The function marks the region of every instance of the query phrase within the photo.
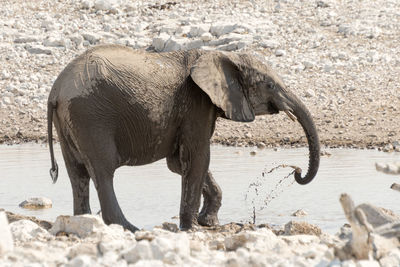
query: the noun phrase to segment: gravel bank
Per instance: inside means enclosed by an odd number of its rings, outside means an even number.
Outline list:
[[[341,256],[341,249],[351,237],[351,229],[345,226],[338,235],[331,235],[323,233],[315,226],[306,223],[296,222],[291,222],[286,225],[284,230],[272,230],[266,225],[256,227],[252,225],[241,225],[233,223],[214,228],[201,228],[196,231],[186,232],[180,232],[175,224],[167,223],[150,231],[141,230],[133,234],[128,231],[124,231],[120,225],[105,225],[100,217],[92,215],[72,216],[59,216],[54,224],[49,225],[42,222],[40,226],[30,218],[19,217],[8,213],[10,224],[7,223],[5,213],[0,211],[0,266],[141,266],[224,266],[228,267],[245,266],[358,266],[362,267],[371,266],[398,266],[400,262],[400,250],[395,246],[388,246],[383,250],[378,249],[380,257],[373,257],[369,260],[357,260]]]
[[[90,0],[31,1],[11,0],[0,11],[0,56],[2,64],[0,71],[0,142],[12,143],[36,140],[46,140],[46,104],[48,93],[56,77],[68,62],[91,46],[104,43],[119,43],[139,49],[162,51],[196,48],[242,51],[259,54],[276,69],[290,88],[296,92],[311,110],[320,133],[321,142],[326,146],[379,147],[388,151],[396,149],[400,140],[400,50],[400,2],[395,0],[359,1],[244,1],[195,1],[164,2],[156,1]],[[255,122],[245,124],[219,119],[213,142],[230,145],[302,145],[306,141],[299,125],[291,123],[285,115],[258,117]]]

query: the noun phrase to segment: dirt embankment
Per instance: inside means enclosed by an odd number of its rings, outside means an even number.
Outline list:
[[[152,49],[158,51],[167,51],[179,49],[201,48],[258,53],[282,76],[285,82],[305,103],[310,110],[318,128],[322,144],[331,147],[341,146],[365,148],[382,148],[387,151],[400,150],[400,45],[400,18],[395,10],[400,10],[400,3],[395,1],[363,1],[359,2],[319,1],[298,2],[294,1],[275,2],[271,1],[206,1],[202,2],[182,1],[173,4],[161,5],[151,1],[134,2],[126,1],[27,1],[13,0],[5,8],[0,10],[0,24],[3,30],[0,39],[0,55],[3,67],[0,71],[0,143],[15,143],[31,141],[47,141],[46,105],[47,97],[54,80],[68,62],[91,46],[103,43],[119,43],[139,49]],[[219,119],[213,139],[215,143],[240,146],[251,145],[265,146],[304,145],[306,140],[300,126],[281,115],[259,117],[253,123],[238,123]]]

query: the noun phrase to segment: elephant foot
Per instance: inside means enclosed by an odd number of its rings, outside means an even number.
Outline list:
[[[219,225],[219,221],[217,215],[218,214],[209,214],[201,213],[198,218],[198,223],[203,226],[214,226]]]
[[[199,228],[199,225],[196,219],[186,219],[186,220],[181,217],[180,224],[180,230],[183,231],[195,230]]]
[[[121,224],[125,230],[128,230],[132,232],[133,233],[134,233],[140,229],[136,227],[128,222],[123,223]]]

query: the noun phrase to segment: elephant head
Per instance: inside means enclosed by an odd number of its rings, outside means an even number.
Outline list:
[[[304,104],[293,93],[289,91],[275,72],[270,67],[263,63],[255,57],[247,54],[238,54],[222,52],[209,52],[200,56],[192,68],[190,74],[193,81],[210,97],[211,101],[223,111],[226,118],[236,121],[247,122],[253,121],[256,115],[273,114],[283,111],[293,120],[297,120],[301,125],[306,135],[309,146],[309,164],[307,173],[303,178],[301,175],[301,169],[297,169],[295,173],[295,179],[298,184],[306,184],[312,181],[316,174],[319,167],[320,153],[319,140],[316,128],[310,113]]]

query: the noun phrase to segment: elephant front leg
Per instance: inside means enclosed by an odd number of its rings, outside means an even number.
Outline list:
[[[213,226],[219,224],[218,216],[217,216],[219,208],[221,207],[222,192],[219,186],[214,179],[210,171],[208,171],[205,180],[203,190],[203,197],[204,199],[203,206],[198,218],[198,223],[203,226]]]
[[[180,148],[180,159],[182,170],[182,189],[180,209],[180,228],[183,230],[187,230],[197,225],[198,211],[200,206],[201,194],[207,173],[209,163],[210,151],[209,144],[205,145],[197,146],[195,149],[182,145]]]

